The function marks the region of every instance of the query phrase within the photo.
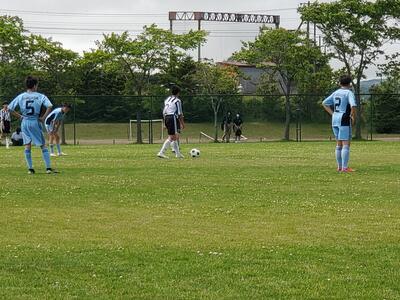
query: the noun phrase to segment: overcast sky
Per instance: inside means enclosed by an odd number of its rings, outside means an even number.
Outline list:
[[[246,12],[281,15],[281,27],[294,30],[301,23],[296,8],[304,1],[290,0],[271,1],[267,0],[175,0],[171,1],[161,0],[90,0],[82,1],[74,0],[64,1],[36,0],[32,1],[24,0],[0,0],[0,14],[19,15],[24,21],[25,27],[33,33],[37,33],[63,43],[64,47],[81,53],[94,47],[94,41],[102,38],[102,32],[120,32],[127,30],[133,35],[138,33],[144,25],[154,23],[164,28],[169,28],[168,11],[201,11]],[[259,25],[255,24],[231,23],[203,22],[203,29],[209,32],[208,41],[206,45],[202,47],[202,57],[211,58],[217,61],[225,60],[235,51],[240,49],[242,40],[253,40],[257,34]],[[197,24],[192,22],[174,22],[174,31],[180,33],[197,28]],[[375,78],[375,68],[371,68],[367,74],[369,78]],[[394,51],[394,46],[387,51]]]

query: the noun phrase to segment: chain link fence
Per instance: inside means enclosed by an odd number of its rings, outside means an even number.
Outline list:
[[[220,141],[223,134],[221,123],[224,116],[229,110],[234,117],[238,112],[243,120],[242,141],[250,142],[278,140],[283,139],[288,117],[290,118],[289,127],[289,136],[291,140],[300,141],[325,140],[333,139],[330,123],[330,116],[322,109],[321,102],[327,95],[290,95],[290,115],[286,116],[285,103],[285,97],[281,95],[181,95],[186,124],[186,128],[181,133],[181,143],[196,143]],[[154,96],[125,96],[102,95],[48,96],[56,107],[64,103],[72,104],[73,108],[67,116],[61,130],[63,141],[69,144],[117,144],[140,143],[160,143],[167,136],[162,123],[162,109],[166,95]],[[387,139],[400,140],[400,128],[396,128],[396,122],[400,123],[399,111],[392,112],[393,125],[381,126],[380,111],[376,109],[383,98],[400,104],[400,94],[390,95],[365,94],[360,95],[361,103],[361,116],[362,138],[370,140],[377,139]],[[14,127],[18,125],[15,120]]]

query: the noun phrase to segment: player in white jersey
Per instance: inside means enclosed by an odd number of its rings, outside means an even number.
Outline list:
[[[332,129],[337,142],[335,154],[337,162],[337,170],[344,172],[351,172],[355,170],[348,167],[350,148],[350,143],[352,135],[352,126],[355,122],[356,110],[356,104],[354,95],[351,90],[351,77],[347,75],[340,76],[340,82],[341,88],[337,90],[323,101],[323,107],[332,117]]]
[[[56,171],[51,168],[50,161],[50,155],[45,143],[45,139],[42,130],[42,126],[40,122],[44,120],[52,110],[52,104],[46,96],[37,92],[38,85],[38,81],[35,77],[27,76],[26,83],[27,91],[17,96],[9,105],[9,109],[14,116],[22,120],[21,125],[23,139],[23,143],[25,146],[25,157],[28,168],[28,174],[34,174],[35,172],[33,168],[31,150],[32,143],[37,146],[40,146],[42,150],[42,156],[46,166],[46,174],[56,173]],[[42,106],[46,107],[46,111],[43,116],[39,119]],[[19,113],[15,111],[19,106]]]
[[[4,102],[2,110],[0,112],[0,121],[1,139],[5,139],[6,147],[7,148],[9,148],[10,141],[11,127],[11,116],[10,112],[8,108],[8,102]]]
[[[66,154],[62,152],[60,142],[60,137],[58,133],[59,126],[60,126],[66,114],[70,111],[72,105],[68,104],[63,104],[62,107],[57,108],[52,111],[47,117],[45,120],[45,127],[47,132],[49,136],[50,154],[50,156],[57,156],[54,152],[54,141],[56,144],[58,154],[58,156],[66,155]]]
[[[179,146],[177,142],[178,137],[180,129],[184,129],[184,120],[181,100],[177,97],[179,97],[180,91],[179,87],[175,86],[171,90],[172,95],[167,98],[164,103],[164,107],[163,112],[164,123],[167,129],[168,133],[168,137],[157,156],[161,158],[168,158],[165,154],[165,152],[170,146],[172,144],[177,158],[185,158],[180,152]]]

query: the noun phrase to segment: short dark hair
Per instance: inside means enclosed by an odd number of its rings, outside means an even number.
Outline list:
[[[340,85],[347,86],[351,84],[352,80],[351,76],[346,74],[345,75],[341,75],[339,79],[339,81]]]
[[[3,106],[6,105],[10,104],[6,101],[2,103]]]
[[[62,106],[70,109],[72,108],[72,105],[68,103],[63,103]]]
[[[181,90],[178,86],[172,86],[171,89],[171,94],[175,96],[179,94]]]
[[[31,89],[38,84],[38,79],[34,77],[30,76],[27,76],[26,80],[25,81],[26,87],[29,89]]]

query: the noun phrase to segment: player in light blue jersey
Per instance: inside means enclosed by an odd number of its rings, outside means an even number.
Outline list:
[[[347,75],[342,75],[340,78],[340,82],[341,88],[337,90],[323,101],[323,107],[332,117],[332,128],[337,142],[335,154],[337,162],[337,170],[344,172],[351,172],[355,170],[348,167],[350,148],[350,143],[352,135],[352,126],[355,122],[356,110],[356,103],[354,95],[351,89],[351,77]]]
[[[58,130],[60,125],[66,114],[70,111],[71,107],[71,105],[67,104],[63,104],[62,107],[57,108],[52,111],[47,117],[45,120],[45,127],[47,132],[49,136],[50,154],[50,156],[57,156],[54,152],[54,141],[56,144],[57,150],[58,152],[58,156],[67,155],[61,151],[60,138],[58,134]]]
[[[16,117],[22,120],[21,125],[23,139],[23,143],[25,146],[25,158],[29,169],[28,173],[33,174],[35,173],[32,162],[31,149],[32,143],[37,146],[40,146],[42,150],[42,156],[45,163],[47,174],[56,173],[56,171],[51,168],[49,151],[46,146],[41,123],[48,115],[52,109],[52,104],[46,96],[37,92],[38,85],[38,81],[35,77],[28,76],[26,79],[26,85],[27,91],[17,96],[9,105],[9,109],[13,114]],[[40,118],[41,106],[46,107],[46,111],[42,118]],[[19,107],[19,113],[15,111]]]

